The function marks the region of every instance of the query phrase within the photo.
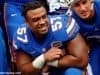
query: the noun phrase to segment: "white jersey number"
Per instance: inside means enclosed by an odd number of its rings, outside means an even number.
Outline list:
[[[56,18],[51,18],[51,23],[52,31],[54,32],[61,29],[62,28],[62,24],[61,19],[63,18],[59,17],[54,17]]]
[[[22,28],[18,28],[17,33],[19,36],[17,36],[17,39],[22,42],[24,43],[28,42],[28,41],[26,33],[26,28],[24,27]],[[23,35],[23,37],[20,36]]]

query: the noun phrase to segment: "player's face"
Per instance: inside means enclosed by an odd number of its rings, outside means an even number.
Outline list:
[[[33,33],[39,35],[43,35],[47,33],[48,31],[48,26],[49,28],[47,14],[45,8],[43,7],[39,7],[41,8],[38,8],[34,10],[29,10],[27,13],[27,17],[26,22],[28,26],[32,31]]]
[[[90,16],[91,18],[91,16],[93,9],[93,5],[92,0],[78,0],[77,2],[72,4],[72,8],[80,18],[84,19],[88,19]]]

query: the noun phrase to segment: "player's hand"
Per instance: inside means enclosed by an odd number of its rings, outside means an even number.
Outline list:
[[[44,54],[45,59],[47,62],[52,61],[56,59],[57,59],[61,58],[64,54],[63,50],[60,49],[56,47],[53,47],[51,48],[45,53]]]

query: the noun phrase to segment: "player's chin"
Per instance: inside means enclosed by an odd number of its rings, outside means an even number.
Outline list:
[[[39,28],[39,32],[42,34],[44,34],[48,33],[48,26],[46,26],[40,29]]]
[[[80,14],[80,18],[84,19],[88,19],[89,18],[89,14]]]
[[[41,29],[40,34],[44,35],[48,33],[48,29],[44,29],[46,30],[42,30]]]
[[[85,20],[89,18],[89,15],[84,15],[86,16],[81,16],[81,18]]]

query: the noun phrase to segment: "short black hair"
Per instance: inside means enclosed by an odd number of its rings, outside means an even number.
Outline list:
[[[32,1],[34,2],[29,2],[23,5],[22,16],[24,16],[26,19],[26,15],[27,11],[37,9],[37,8],[44,7],[45,8],[44,4],[42,2],[38,1]]]

